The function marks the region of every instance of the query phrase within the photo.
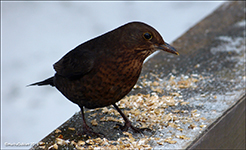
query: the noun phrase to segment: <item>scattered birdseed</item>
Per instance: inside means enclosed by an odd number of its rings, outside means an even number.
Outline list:
[[[46,146],[39,146],[40,149],[45,149]]]
[[[57,137],[62,139],[63,137],[63,135],[61,134]]]
[[[76,145],[75,149],[76,148],[78,150],[85,150],[85,148],[81,146]]]
[[[193,129],[197,126],[194,124],[190,124],[188,127],[188,129]]]
[[[176,137],[178,138],[187,140],[189,139],[191,138],[189,138],[184,135],[177,135]]]
[[[197,66],[196,64],[194,68],[199,68],[200,66],[200,64],[197,64]]]
[[[70,143],[71,145],[76,146],[77,144],[75,141],[71,141]]]
[[[68,127],[68,130],[70,130],[74,131],[76,129],[72,127]]]
[[[186,110],[181,110],[181,113],[188,113],[188,111]]]
[[[184,129],[177,127],[179,128],[175,128],[178,130],[182,132]]]
[[[159,93],[163,93],[163,89],[156,87],[158,88],[150,87],[152,91]]]
[[[172,110],[172,112],[177,113],[181,112],[179,111],[181,110]]]
[[[188,102],[184,102],[180,103],[182,105],[186,105],[190,103]]]
[[[98,113],[93,113],[95,114],[91,114],[88,116],[93,117],[94,117],[98,115]]]
[[[86,144],[85,143],[85,142],[81,140],[77,142],[79,143],[75,144],[80,147]]]
[[[95,119],[91,121],[91,123],[93,126],[97,126],[98,124],[96,120],[97,119]]]
[[[40,146],[44,146],[45,144],[45,143],[41,141],[37,144]]]
[[[175,124],[176,123],[171,122],[170,123],[169,121],[168,126],[175,128],[179,127]]]
[[[174,93],[170,93],[171,96],[178,96],[176,97],[180,96],[180,94],[175,92]]]
[[[104,117],[99,120],[102,121],[112,121],[117,122],[124,123],[124,121],[113,117],[105,117],[104,115]]]
[[[172,140],[172,138],[168,138],[164,139],[164,142],[171,144],[175,144],[177,141]]]
[[[206,97],[206,95],[204,94],[199,95],[202,97]]]
[[[155,81],[150,85],[155,86],[159,86],[161,84],[159,82]]]
[[[55,133],[58,133],[63,132],[61,130],[57,129],[56,128]]]
[[[138,85],[136,84],[133,88],[133,89],[137,89],[137,88],[141,89],[144,88],[140,85]]]
[[[193,113],[197,112],[197,109],[193,110],[190,112]]]
[[[194,117],[199,117],[201,115],[197,113],[191,113],[191,116]]]
[[[204,117],[202,117],[199,119],[206,120],[206,118]]]
[[[207,126],[208,125],[203,124],[199,126],[202,128],[203,128]]]
[[[100,138],[97,138],[92,140],[96,143],[102,143],[104,141]]]
[[[94,144],[94,141],[92,139],[88,139],[87,141],[86,139],[86,143],[92,145]]]
[[[150,144],[154,141],[159,145],[164,145],[165,143],[174,144],[178,142],[172,139],[175,138],[186,140],[191,139],[185,135],[175,135],[177,134],[184,133],[183,128],[193,129],[198,126],[201,131],[207,125],[203,124],[198,124],[198,119],[205,120],[207,119],[201,116],[196,109],[192,110],[192,109],[185,110],[189,102],[184,100],[180,89],[185,88],[196,88],[197,84],[196,83],[205,78],[197,74],[193,74],[190,76],[184,76],[178,77],[171,75],[168,81],[162,82],[158,75],[152,73],[151,76],[155,77],[156,81],[153,82],[146,79],[141,80],[140,85],[135,85],[135,88],[141,88],[144,86],[149,86],[152,91],[148,94],[140,94],[125,96],[121,101],[117,102],[118,107],[128,116],[131,121],[136,123],[138,128],[148,128],[154,131],[160,131],[169,128],[167,133],[171,134],[169,138],[165,138],[165,134],[160,133],[157,137],[146,137],[137,138],[128,132],[123,132],[125,137],[121,137],[116,140],[109,140],[105,138],[90,138],[86,140],[77,140],[79,141],[73,139],[69,140],[64,140],[61,134],[56,138],[56,142],[51,144],[50,149],[56,149],[60,145],[64,146],[68,145],[80,150],[85,149],[153,149]],[[97,110],[100,110],[102,114],[108,114],[111,116],[105,115],[99,119],[94,119],[90,122],[93,126],[97,126],[99,121],[103,122],[110,121],[124,123],[123,119],[120,115],[112,106],[94,109],[86,111],[91,113]],[[99,112],[88,115],[91,117],[96,117]],[[175,107],[180,105],[185,108],[181,110],[176,108]],[[169,95],[163,95],[163,90],[168,91]],[[46,144],[41,142],[39,145],[45,148]],[[61,133],[62,131],[56,128],[55,133]],[[68,130],[76,130],[72,127],[68,127]],[[182,125],[185,124],[185,127]]]
[[[68,144],[65,140],[60,138],[56,138],[56,141],[58,145],[67,145]]]
[[[53,149],[58,149],[58,145],[55,143],[55,144],[50,146],[49,148],[48,146],[48,150]]]

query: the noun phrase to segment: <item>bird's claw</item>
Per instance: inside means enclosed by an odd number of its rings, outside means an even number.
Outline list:
[[[124,126],[120,124],[116,124],[118,127],[119,125],[119,128],[123,131],[128,131],[129,127],[130,128],[136,133],[142,133],[143,135],[143,131],[151,131],[151,129],[147,128],[140,128],[134,127],[131,123],[129,124],[125,124]]]

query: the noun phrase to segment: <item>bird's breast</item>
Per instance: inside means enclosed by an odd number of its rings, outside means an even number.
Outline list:
[[[56,76],[56,86],[67,98],[73,102],[85,107],[90,108],[95,108],[107,106],[113,104],[123,98],[127,94],[128,94],[136,83],[140,74],[142,66],[142,63],[138,61],[124,61],[116,62],[112,61],[103,61],[92,69],[89,73],[80,78],[75,80],[71,80],[67,78],[64,78],[60,76]]]
[[[99,65],[97,69],[94,74],[90,75],[87,76],[85,87],[84,96],[88,99],[92,101],[95,100],[95,103],[99,103],[97,105],[102,107],[110,105],[118,101],[131,91],[131,90],[136,83],[140,74],[142,66],[142,64],[138,62],[128,61],[124,61],[122,62],[110,62],[103,64]],[[92,92],[95,94],[90,94],[90,92]]]

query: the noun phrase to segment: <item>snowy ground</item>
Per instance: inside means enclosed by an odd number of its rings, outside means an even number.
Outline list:
[[[53,75],[54,71],[52,65],[66,53],[80,43],[104,33],[130,21],[142,21],[155,27],[161,34],[165,40],[170,43],[183,34],[188,29],[194,25],[224,2],[165,2],[167,1],[159,2],[8,2],[4,1],[1,6],[1,25],[2,29],[1,36],[1,70],[2,75],[1,84],[1,148],[27,148],[29,147],[7,146],[5,144],[32,144],[40,140],[73,115],[79,108],[68,100],[54,88],[48,87],[26,87],[27,84],[42,80]]]

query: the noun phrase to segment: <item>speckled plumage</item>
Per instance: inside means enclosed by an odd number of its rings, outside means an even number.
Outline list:
[[[78,46],[69,52],[53,65],[56,72],[54,76],[44,81],[32,84],[33,85],[44,85],[49,84],[56,87],[61,93],[71,101],[79,105],[83,112],[83,107],[90,108],[95,108],[107,106],[112,104],[116,107],[115,103],[121,99],[127,94],[128,94],[136,83],[141,72],[143,61],[151,54],[158,49],[173,53],[178,54],[175,49],[163,41],[162,37],[160,35],[155,29],[148,25],[140,22],[131,22],[82,44]],[[90,130],[85,121],[83,126],[86,131]],[[123,116],[123,117],[128,125],[130,121]],[[130,127],[134,129],[130,124],[126,128]]]

